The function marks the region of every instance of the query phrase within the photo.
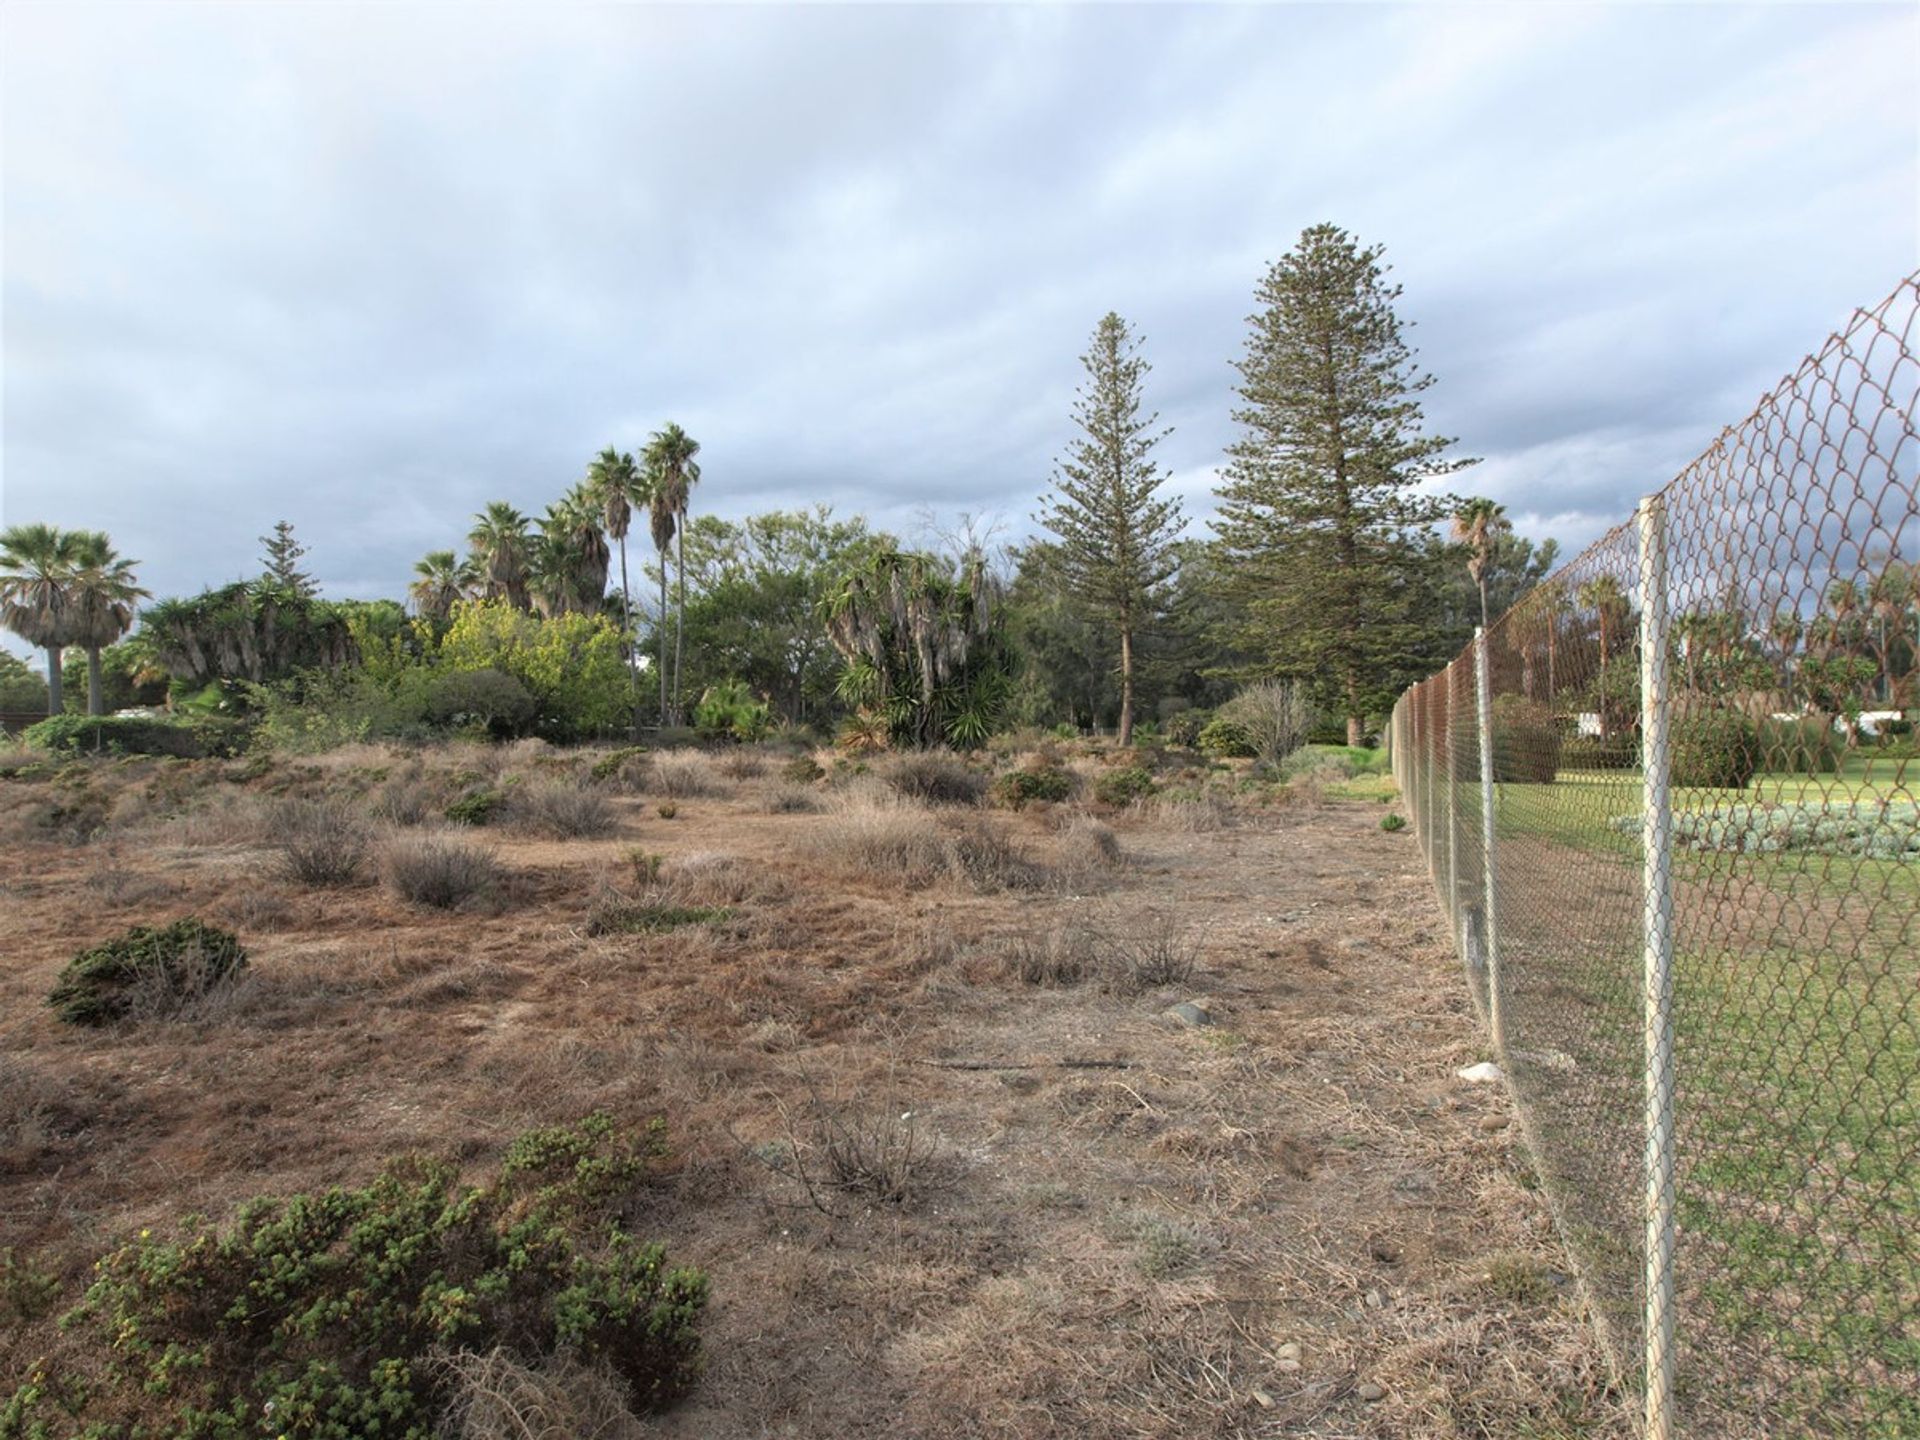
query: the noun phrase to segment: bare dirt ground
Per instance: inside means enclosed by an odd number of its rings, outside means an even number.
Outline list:
[[[1379,803],[1303,801],[1236,812],[1218,829],[1140,811],[1104,812],[1122,855],[1093,869],[1065,864],[1062,811],[969,812],[964,824],[994,826],[1053,877],[1040,890],[991,890],[833,864],[841,812],[769,813],[771,774],[723,776],[662,819],[646,788],[618,800],[618,834],[571,842],[484,831],[509,875],[492,906],[452,915],[405,905],[374,883],[331,892],[295,886],[233,815],[250,785],[334,786],[345,769],[236,781],[183,819],[151,796],[179,782],[179,769],[143,761],[88,784],[148,797],[86,845],[46,837],[47,784],[0,788],[0,1244],[35,1254],[76,1290],[92,1257],[134,1229],[227,1210],[243,1198],[366,1178],[387,1156],[422,1149],[484,1167],[518,1131],[603,1109],[632,1124],[664,1116],[674,1159],[654,1198],[650,1234],[712,1275],[704,1377],[692,1398],[641,1432],[677,1437],[1038,1436],[1608,1437],[1627,1434],[1499,1089],[1454,1078],[1486,1052],[1410,837],[1379,830]],[[252,952],[252,978],[203,1016],[88,1033],[60,1026],[42,1003],[59,967],[82,945],[189,912],[235,927]],[[1100,980],[1034,985],[1008,972],[1008,947],[1055,932],[1104,944],[1164,934],[1192,950],[1192,978],[1138,994]],[[790,1172],[822,1112],[930,1146],[900,1204],[800,1183]],[[590,935],[589,914],[628,878],[635,846],[725,917],[657,934]],[[0,1326],[0,1395],[34,1340]],[[1181,1025],[1162,1013],[1192,999],[1213,1024]]]

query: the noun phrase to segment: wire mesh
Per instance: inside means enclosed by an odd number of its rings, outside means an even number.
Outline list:
[[[1850,323],[1660,493],[1654,532],[1623,523],[1486,629],[1493,783],[1482,786],[1473,651],[1403,696],[1392,720],[1399,779],[1477,1002],[1505,1019],[1503,1059],[1541,1176],[1622,1379],[1647,1385],[1649,1216],[1668,1204],[1676,1221],[1671,1434],[1691,1436],[1920,1436],[1920,814],[1912,721],[1920,698],[1920,276]],[[1660,1039],[1673,1047],[1672,1184],[1650,1160],[1649,1070]],[[1647,948],[1656,934],[1671,948],[1671,1001],[1648,1034]],[[1673,857],[1664,877],[1645,873],[1649,813],[1665,816]],[[1646,545],[1657,544],[1665,582],[1643,583]],[[1643,654],[1643,639],[1664,609],[1665,644]],[[1662,777],[1670,783],[1670,809],[1647,809]]]

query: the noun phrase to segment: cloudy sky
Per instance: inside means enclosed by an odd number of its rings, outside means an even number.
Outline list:
[[[157,594],[181,593],[257,571],[257,535],[290,518],[331,594],[399,594],[418,555],[455,542],[490,497],[538,511],[608,442],[630,448],[671,417],[704,444],[698,506],[729,515],[821,500],[907,530],[922,511],[991,515],[1022,531],[1063,441],[1079,352],[1099,315],[1114,307],[1146,334],[1168,465],[1204,516],[1254,282],[1308,224],[1329,219],[1386,246],[1433,390],[1429,418],[1485,463],[1459,484],[1503,500],[1525,532],[1577,546],[1668,477],[1859,305],[1875,302],[1920,261],[1920,9],[1912,5],[726,7],[11,3],[5,9],[1,520],[108,528]]]

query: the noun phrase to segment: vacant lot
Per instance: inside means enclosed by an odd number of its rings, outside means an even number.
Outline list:
[[[395,1154],[424,1151],[484,1170],[518,1132],[604,1110],[635,1130],[662,1116],[671,1156],[645,1202],[649,1236],[711,1276],[703,1377],[690,1399],[631,1432],[680,1436],[1610,1436],[1624,1432],[1498,1087],[1464,1085],[1453,1072],[1486,1054],[1411,838],[1381,831],[1379,799],[1339,799],[1317,784],[1238,787],[1230,776],[1159,776],[1166,796],[1120,807],[1084,800],[990,809],[971,778],[834,771],[813,779],[786,754],[556,752],[525,744],[506,751],[342,752],[313,763],[111,760],[28,766],[0,783],[0,1240],[76,1297],[93,1258],[133,1232],[230,1212],[244,1198],[364,1180]],[[187,1008],[99,1030],[63,1026],[43,1002],[63,964],[82,946],[188,914],[234,929],[253,960],[243,981]],[[444,832],[491,853],[477,892],[448,910],[421,902],[418,869],[449,805],[484,824]],[[0,1399],[52,1344],[54,1305],[0,1314]],[[1085,796],[1112,766],[1084,753],[1068,759]],[[1167,1016],[1194,1001],[1211,1024]],[[328,862],[364,842],[359,865]]]

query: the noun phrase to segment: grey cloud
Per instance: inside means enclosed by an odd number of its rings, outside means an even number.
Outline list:
[[[397,593],[421,551],[454,542],[489,497],[537,509],[579,474],[591,452],[677,417],[705,444],[702,504],[724,513],[824,499],[903,530],[920,507],[995,512],[1024,528],[1064,436],[1078,355],[1097,316],[1117,307],[1149,336],[1152,401],[1176,430],[1164,454],[1187,488],[1208,474],[1229,439],[1234,360],[1260,269],[1320,218],[1386,244],[1428,369],[1431,426],[1487,462],[1459,482],[1502,498],[1531,533],[1585,540],[1704,445],[1831,328],[1914,265],[1919,191],[1907,67],[1920,22],[1907,10],[1865,8],[1271,7],[99,7],[73,3],[11,12],[5,62],[4,519],[109,526],[155,590],[177,594],[254,569],[255,537],[281,516],[295,520],[324,582],[344,593]]]

